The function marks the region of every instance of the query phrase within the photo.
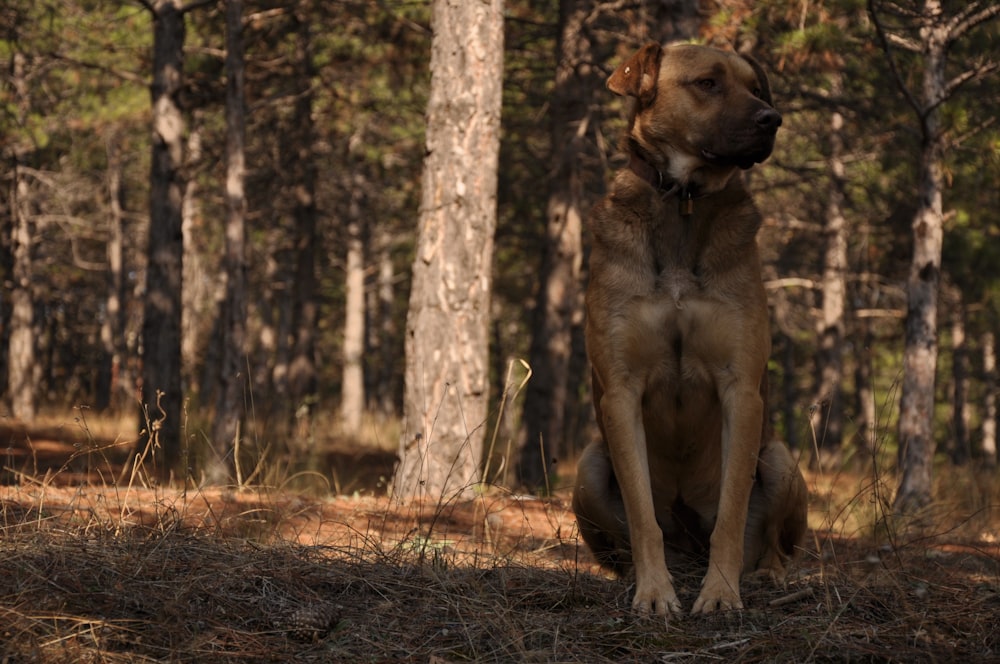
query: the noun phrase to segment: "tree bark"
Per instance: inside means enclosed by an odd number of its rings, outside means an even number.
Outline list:
[[[862,339],[861,346],[855,354],[855,388],[856,394],[857,448],[865,463],[874,463],[877,450],[876,432],[877,417],[872,367],[872,351],[874,340],[870,322],[866,319],[859,322],[859,328],[855,331]]]
[[[125,226],[125,190],[123,182],[121,157],[117,144],[120,139],[118,132],[114,132],[107,138],[106,149],[108,163],[109,227],[109,238],[107,244],[108,271],[106,309],[101,328],[102,347],[105,355],[101,371],[104,375],[101,380],[102,387],[96,399],[99,412],[108,409],[118,411],[124,403],[122,386],[127,384],[125,325],[124,303],[125,299],[124,258]]]
[[[365,341],[365,288],[364,249],[362,225],[363,221],[359,198],[364,185],[363,178],[357,174],[351,189],[353,193],[348,213],[346,265],[346,299],[344,325],[343,366],[340,412],[344,433],[351,437],[360,434],[365,401],[365,385],[362,361]]]
[[[235,455],[242,424],[245,420],[243,401],[247,377],[245,360],[247,303],[246,290],[246,230],[244,81],[245,75],[244,50],[242,34],[243,0],[226,0],[226,58],[225,63],[227,78],[226,111],[227,139],[226,145],[227,165],[225,192],[227,207],[223,264],[224,268],[225,292],[220,312],[221,342],[221,359],[213,431],[213,442],[216,453],[208,462],[206,470],[209,481],[219,483],[227,479],[231,459],[236,461],[237,481],[241,480]]]
[[[181,378],[181,305],[183,253],[181,212],[184,184],[181,171],[183,147],[184,120],[179,101],[182,84],[185,26],[180,0],[157,0],[151,4],[154,25],[152,101],[152,143],[149,240],[143,327],[142,380],[142,415],[139,427],[149,427],[140,443],[140,453],[151,436],[161,449],[157,473],[161,479],[168,479],[180,459],[183,409]]]
[[[31,289],[32,271],[32,223],[27,210],[29,194],[27,184],[20,168],[19,157],[15,157],[11,211],[13,218],[13,229],[11,245],[12,265],[10,299],[11,303],[8,357],[8,388],[11,404],[11,413],[16,418],[28,423],[35,418],[37,405],[36,356],[34,324],[34,302]]]
[[[181,298],[182,305],[181,330],[181,383],[195,393],[201,403],[210,403],[217,391],[221,346],[220,321],[217,314],[224,295],[224,276],[211,265],[202,249],[207,231],[201,191],[197,177],[185,182],[181,209],[183,256],[182,279],[184,286]],[[194,111],[187,123],[187,136],[185,141],[184,172],[196,170],[204,157],[202,112]]]
[[[901,478],[893,509],[902,513],[915,511],[931,502],[934,451],[934,388],[938,348],[936,320],[943,236],[944,157],[948,140],[941,126],[941,108],[961,86],[996,70],[997,62],[981,62],[949,80],[947,76],[947,57],[949,48],[976,27],[1000,16],[1000,4],[971,2],[953,17],[945,15],[941,0],[926,0],[918,17],[905,12],[899,14],[915,19],[919,30],[919,40],[888,33],[882,23],[874,0],[868,0],[868,9],[897,84],[918,117],[922,138],[918,185],[918,207],[912,224],[914,244],[911,265],[906,287],[908,306],[905,329],[904,371],[898,428],[898,456]],[[889,42],[923,57],[920,94],[911,93]]]
[[[489,388],[488,353],[492,254],[496,214],[503,57],[503,1],[434,0],[432,22],[431,82],[419,227],[406,332],[406,368],[403,430],[393,491],[400,498],[426,496],[443,501],[455,496],[470,496],[480,478],[483,432]]]
[[[27,148],[15,147],[13,159],[13,171],[9,198],[11,219],[10,258],[10,307],[8,342],[7,385],[10,398],[11,412],[14,417],[26,421],[32,420],[36,413],[36,354],[34,326],[34,303],[31,289],[32,267],[32,225],[29,213],[30,201],[29,186],[21,167],[28,152]],[[27,77],[25,55],[16,51],[11,58],[11,81],[16,96],[20,122],[25,122],[29,111],[30,92]]]
[[[294,249],[295,261],[291,329],[293,336],[287,379],[294,431],[293,446],[303,451],[312,445],[312,416],[317,400],[317,373],[315,353],[315,337],[319,308],[317,300],[316,255],[318,242],[316,193],[317,171],[313,146],[316,141],[313,119],[313,103],[312,80],[315,73],[310,50],[311,33],[309,17],[300,8],[295,17],[298,28],[296,59],[297,72],[306,87],[297,95],[294,112],[295,122],[293,132],[295,144],[289,171],[292,176],[294,201]]]
[[[550,100],[552,175],[546,212],[547,224],[536,305],[533,313],[532,338],[528,361],[533,374],[526,388],[521,426],[518,436],[518,482],[529,490],[544,488],[557,455],[566,453],[574,447],[565,440],[565,422],[574,315],[581,309],[582,230],[585,211],[603,191],[604,164],[597,153],[595,134],[600,119],[595,116],[594,92],[602,87],[598,70],[591,66],[592,45],[583,24],[594,8],[593,0],[561,0],[560,5],[560,35],[557,41],[555,84]]]
[[[955,307],[951,324],[952,362],[952,438],[949,452],[953,463],[957,465],[964,465],[970,460],[971,452],[969,433],[970,409],[968,401],[969,381],[969,361],[966,337],[966,313],[961,291],[956,288],[954,293]]]
[[[381,229],[377,240],[378,254],[378,271],[374,296],[377,300],[377,305],[370,308],[369,314],[375,320],[371,330],[369,346],[376,365],[372,382],[374,386],[374,394],[368,395],[368,399],[374,399],[374,407],[383,417],[395,416],[399,411],[398,401],[399,395],[398,373],[394,370],[398,363],[398,349],[391,341],[398,338],[398,327],[395,314],[396,291],[395,286],[396,275],[392,258],[393,234],[386,229]]]
[[[997,378],[995,336],[992,330],[985,330],[981,336],[982,362],[984,377],[984,390],[981,432],[982,439],[981,448],[984,463],[990,467],[995,467],[997,463],[997,402],[998,382]]]
[[[843,352],[845,320],[847,252],[846,221],[843,210],[845,179],[845,170],[843,158],[843,136],[844,122],[842,114],[834,110],[831,116],[829,136],[830,145],[827,163],[829,178],[828,196],[824,224],[824,253],[821,292],[820,318],[817,322],[819,345],[817,356],[817,391],[810,419],[818,444],[820,458],[816,460],[819,467],[830,467],[836,465],[842,447],[843,409],[842,404]],[[842,88],[840,75],[833,75],[831,83],[831,95],[838,96]]]
[[[938,350],[937,315],[941,258],[943,241],[944,137],[940,129],[939,108],[934,102],[944,98],[947,41],[942,26],[932,22],[921,29],[925,52],[922,85],[922,98],[925,109],[922,125],[922,147],[919,165],[919,205],[913,223],[913,255],[906,285],[907,310],[899,423],[899,465],[901,472],[900,486],[893,506],[898,512],[911,512],[931,502],[933,459],[936,446],[934,436],[935,382]],[[927,0],[923,15],[936,18],[941,12],[939,0]]]

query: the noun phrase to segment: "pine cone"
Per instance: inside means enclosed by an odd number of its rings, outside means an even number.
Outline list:
[[[304,641],[315,641],[326,636],[330,632],[335,622],[334,617],[334,607],[327,604],[310,604],[296,609],[290,613],[284,623],[284,627],[291,638]]]

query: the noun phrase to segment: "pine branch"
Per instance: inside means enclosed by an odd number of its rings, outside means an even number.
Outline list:
[[[923,50],[922,44],[906,37],[893,33],[887,33],[886,38],[894,45],[910,52],[919,53]]]
[[[1000,16],[1000,3],[994,3],[980,10],[980,2],[972,2],[961,12],[954,17],[948,24],[948,42],[954,42],[979,25]]]
[[[193,10],[212,4],[216,4],[221,0],[193,0],[184,5],[179,10],[181,14],[185,14]]]
[[[992,116],[965,132],[950,139],[949,146],[954,147],[960,146],[970,139],[996,124],[997,116]]]
[[[128,71],[102,65],[73,58],[55,52],[51,52],[46,55],[54,60],[68,63],[74,66],[89,69],[108,74],[120,80],[138,84],[143,86],[148,85],[148,79],[132,71]]]
[[[926,112],[907,86],[900,72],[885,30],[877,13],[874,0],[867,0],[867,6],[875,26],[877,35],[887,58],[892,76],[908,103],[915,110],[923,125]]]
[[[973,69],[967,70],[956,76],[946,83],[941,100],[936,102],[935,106],[939,105],[945,101],[957,91],[957,89],[968,82],[980,79],[993,73],[1000,70],[1000,61],[987,61],[981,63]]]

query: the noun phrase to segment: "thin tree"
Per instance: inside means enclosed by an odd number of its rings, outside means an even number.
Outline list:
[[[10,257],[10,300],[7,379],[12,414],[21,420],[30,421],[35,417],[37,389],[34,302],[32,291],[33,247],[33,225],[30,213],[31,201],[26,162],[34,147],[27,141],[18,141],[13,150],[12,174],[8,199],[11,218]],[[25,126],[30,110],[31,93],[28,81],[28,58],[19,51],[13,53],[10,62],[10,80],[17,100],[16,107],[18,126]]]
[[[365,177],[357,172],[353,177],[348,209],[347,240],[345,267],[345,305],[343,351],[343,374],[341,394],[340,415],[344,433],[350,436],[356,436],[360,433],[365,401],[365,386],[362,360],[364,354],[366,317],[365,313],[364,216],[362,210],[362,201],[365,184]]]
[[[227,162],[225,192],[227,207],[224,257],[225,294],[221,304],[220,316],[222,341],[220,370],[213,430],[213,441],[217,452],[206,468],[209,479],[216,482],[226,479],[228,465],[224,460],[235,454],[245,413],[243,397],[247,380],[245,356],[247,304],[246,289],[246,215],[247,205],[245,191],[245,134],[244,89],[245,69],[243,36],[243,0],[226,0],[226,52],[225,65],[227,78],[226,111],[227,140],[226,145]]]
[[[592,63],[593,45],[584,23],[595,9],[595,0],[561,0],[560,5],[560,31],[556,46],[555,84],[550,99],[551,170],[546,217],[547,221],[538,290],[533,317],[529,363],[533,373],[526,389],[519,440],[518,481],[529,489],[546,488],[546,479],[559,450],[567,451],[563,442],[568,393],[569,367],[572,350],[572,328],[574,315],[580,311],[583,219],[590,204],[603,188],[604,165],[597,153],[595,133],[600,122],[594,104],[595,91],[603,87],[601,71]]]
[[[843,405],[842,401],[843,349],[845,330],[847,251],[847,224],[844,208],[846,179],[844,155],[844,116],[836,107],[830,114],[829,149],[827,164],[829,182],[823,232],[824,240],[820,314],[817,321],[819,344],[817,356],[817,392],[810,418],[819,453],[817,464],[822,467],[839,457],[842,444]],[[842,73],[837,72],[829,76],[831,96],[840,97],[843,91]]]
[[[997,464],[997,402],[998,384],[996,362],[995,336],[992,329],[986,329],[981,333],[982,367],[984,384],[983,406],[981,428],[981,441],[983,463],[990,468],[995,468]]]
[[[157,0],[145,4],[152,14],[154,28],[152,98],[152,144],[148,257],[142,333],[142,416],[139,427],[148,427],[147,436],[155,436],[162,450],[162,464],[158,467],[161,478],[167,478],[180,459],[182,410],[180,332],[183,246],[181,228],[181,208],[183,196],[183,179],[180,169],[182,163],[184,119],[179,100],[182,84],[185,31],[183,9],[180,0]]]
[[[295,429],[292,446],[302,450],[309,446],[312,436],[312,413],[315,408],[317,387],[316,334],[319,311],[317,295],[316,258],[318,247],[318,211],[316,197],[317,172],[315,148],[317,138],[313,120],[315,66],[312,51],[310,5],[303,3],[296,7],[292,19],[295,32],[295,49],[294,62],[297,90],[294,106],[287,165],[294,197],[293,214],[293,237],[295,262],[293,279],[290,334],[293,338],[288,365],[287,381],[291,410],[291,422]]]
[[[426,148],[417,244],[405,337],[406,357],[403,430],[393,491],[400,498],[423,496],[439,499],[470,494],[479,479],[489,386],[488,355],[492,257],[496,214],[503,56],[503,0],[480,2],[435,0],[432,11],[431,87],[427,110]]]
[[[898,461],[901,477],[893,508],[899,512],[912,512],[931,502],[933,459],[936,444],[933,436],[935,381],[938,351],[937,318],[943,236],[945,174],[944,161],[947,150],[954,145],[942,120],[942,108],[964,84],[997,71],[1000,61],[983,54],[958,74],[949,79],[947,67],[949,50],[974,28],[1000,15],[1000,3],[969,2],[953,16],[946,15],[941,0],[925,0],[919,9],[868,0],[868,7],[890,67],[899,87],[918,119],[921,141],[916,212],[912,223],[913,253],[906,285],[907,307],[902,391],[900,400]],[[921,88],[917,91],[911,90],[901,71],[896,52],[899,48],[921,58]],[[910,37],[904,29],[890,30],[883,23],[882,10],[895,12],[896,17],[916,31],[917,38]]]
[[[180,101],[183,84],[185,14],[193,9],[208,4],[209,0],[193,0],[186,5],[179,0],[139,0],[153,17],[153,65],[151,91],[152,121],[152,147],[150,181],[150,213],[145,296],[142,331],[142,383],[140,428],[146,428],[146,435],[140,438],[138,452],[143,452],[147,441],[155,439],[160,449],[157,473],[161,479],[168,479],[181,458],[183,405],[181,373],[181,331],[183,264],[182,209],[185,185],[182,171],[185,121]]]
[[[108,408],[117,410],[121,405],[123,374],[127,372],[126,364],[125,313],[125,277],[124,270],[125,248],[125,192],[122,157],[118,144],[121,137],[120,130],[114,129],[105,141],[108,165],[107,181],[109,204],[107,255],[108,274],[107,283],[106,313],[101,326],[101,342],[105,356],[100,370],[102,388],[97,396],[98,411]]]

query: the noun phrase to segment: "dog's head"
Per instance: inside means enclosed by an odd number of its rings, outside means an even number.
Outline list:
[[[738,168],[746,169],[767,159],[772,150],[776,133],[783,119],[773,107],[768,79],[759,64],[750,57],[709,47],[688,44],[660,45],[652,42],[643,47],[617,68],[606,83],[611,92],[636,99],[628,139],[635,141],[655,167],[676,181],[687,184],[697,171],[707,180],[728,176]]]

